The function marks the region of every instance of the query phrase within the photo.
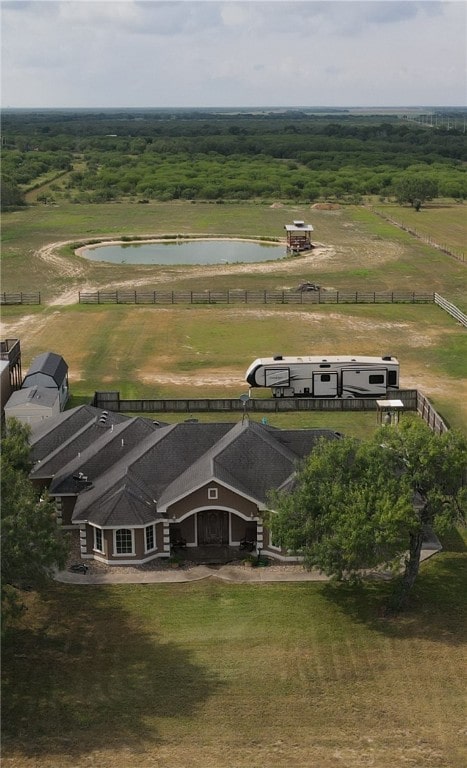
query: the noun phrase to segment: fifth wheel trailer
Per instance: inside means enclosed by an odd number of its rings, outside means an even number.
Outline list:
[[[245,378],[250,388],[263,387],[270,388],[274,397],[352,398],[359,397],[383,397],[387,392],[399,389],[399,361],[391,356],[378,357],[352,356],[331,356],[327,357],[309,356],[295,357],[278,356],[270,358],[258,358],[248,368]]]

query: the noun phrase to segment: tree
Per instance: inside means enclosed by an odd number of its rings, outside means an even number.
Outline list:
[[[382,427],[370,440],[361,442],[349,437],[336,441],[321,441],[299,470],[292,491],[272,494],[271,504],[278,512],[272,516],[273,535],[293,551],[302,553],[306,566],[318,568],[328,575],[344,580],[361,578],[364,570],[384,565],[397,569],[403,558],[405,565],[394,599],[394,608],[399,609],[404,606],[418,574],[423,536],[430,527],[440,534],[466,515],[467,494],[463,484],[467,466],[467,440],[457,433],[447,432],[441,436],[434,433],[419,419],[404,421],[397,427]]]
[[[1,211],[5,211],[11,208],[25,205],[25,202],[23,194],[17,184],[12,181],[5,179],[1,179],[1,188],[0,201]]]
[[[438,192],[438,185],[436,179],[419,174],[409,173],[399,179],[394,186],[394,190],[398,203],[409,202],[417,211],[426,200],[430,200],[437,196]]]
[[[2,438],[1,465],[1,542],[2,546],[1,569],[2,584],[1,591],[4,620],[10,619],[20,605],[20,591],[31,585],[36,585],[49,576],[55,566],[63,567],[68,549],[68,543],[56,523],[53,503],[40,495],[29,480],[28,475],[31,466],[29,456],[29,428],[14,419],[8,422],[8,433]]]

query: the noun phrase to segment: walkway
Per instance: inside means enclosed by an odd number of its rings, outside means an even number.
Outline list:
[[[252,567],[241,564],[227,564],[218,566],[199,565],[177,568],[164,567],[151,570],[115,566],[107,568],[104,572],[94,574],[90,571],[86,574],[63,571],[56,572],[55,580],[62,583],[69,584],[103,585],[108,584],[158,584],[195,582],[210,579],[231,583],[318,582],[329,581],[327,576],[317,571],[307,571],[302,565],[275,565],[264,567]],[[438,552],[438,548],[428,548],[421,551],[421,561],[426,560]],[[391,572],[380,572],[373,575],[379,579],[391,579]]]

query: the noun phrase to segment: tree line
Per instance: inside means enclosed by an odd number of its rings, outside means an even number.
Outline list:
[[[392,196],[411,203],[439,196],[462,200],[467,197],[467,137],[459,131],[434,130],[386,116],[308,115],[293,112],[280,115],[220,115],[201,112],[192,114],[138,113],[95,114],[91,113],[8,113],[3,117],[2,177],[8,201],[16,199],[42,175],[57,170],[70,171],[48,191],[48,196],[78,203],[137,198],[141,200],[263,200],[278,199],[303,203],[332,198],[354,202],[364,195]],[[417,189],[414,195],[409,182],[415,180]]]

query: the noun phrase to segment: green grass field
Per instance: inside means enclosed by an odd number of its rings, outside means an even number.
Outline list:
[[[41,290],[43,306],[2,307],[3,336],[21,338],[24,369],[36,354],[52,348],[64,356],[70,367],[71,393],[77,398],[91,398],[95,390],[117,389],[123,397],[158,397],[237,396],[245,390],[244,371],[255,357],[282,353],[301,354],[393,354],[401,360],[402,386],[423,391],[451,424],[467,430],[467,346],[465,330],[443,311],[431,305],[349,305],[309,307],[272,305],[147,307],[139,306],[78,306],[78,290],[131,286],[142,290],[291,289],[307,278],[333,289],[368,291],[402,290],[440,293],[467,310],[466,265],[433,249],[361,207],[320,210],[303,207],[233,204],[154,203],[147,205],[115,204],[37,206],[4,215],[2,263],[3,291]],[[70,240],[77,243],[93,237],[187,232],[225,235],[282,237],[284,224],[298,217],[313,223],[319,248],[311,259],[299,258],[259,265],[228,265],[194,268],[118,265],[90,262],[74,254],[70,246],[53,249],[44,257],[37,252],[49,244]],[[447,209],[428,208],[420,213],[425,223],[431,222],[433,239],[441,239],[465,226],[464,206],[454,205]],[[443,210],[447,223],[438,214]]]
[[[450,549],[423,565],[409,612],[396,619],[386,619],[381,612],[389,587],[384,583],[343,589],[322,583],[230,585],[211,580],[192,584],[85,587],[54,584],[41,593],[28,595],[28,613],[5,642],[3,654],[3,768],[67,768],[90,765],[105,768],[151,767],[266,768],[321,768],[374,766],[381,768],[409,765],[421,768],[463,768],[467,756],[463,748],[465,701],[465,573],[460,536],[452,536]]]
[[[423,565],[409,612],[393,621],[380,614],[389,584],[340,589],[324,584],[227,585],[211,580],[196,584],[87,587],[52,584],[40,593],[27,593],[28,610],[3,646],[3,767],[8,768],[247,768],[352,768],[371,767],[463,768],[467,756],[463,748],[465,613],[465,544],[453,534],[444,553]],[[245,391],[244,370],[257,355],[326,353],[393,354],[400,358],[402,386],[424,391],[451,425],[467,430],[467,346],[465,329],[434,305],[286,307],[282,306],[190,307],[81,306],[63,301],[64,293],[136,281],[150,289],[293,287],[306,278],[337,289],[437,291],[465,308],[465,265],[429,248],[360,207],[321,212],[303,207],[272,208],[262,205],[187,204],[38,206],[4,216],[2,266],[3,291],[41,290],[44,305],[2,308],[2,338],[21,338],[24,373],[35,354],[51,349],[63,355],[70,366],[71,405],[89,401],[95,390],[118,389],[123,397],[178,397],[237,396]],[[96,237],[187,232],[245,236],[283,236],[283,226],[297,217],[312,222],[326,255],[312,263],[296,259],[259,270],[228,267],[224,270],[117,266],[85,262],[64,246],[45,260],[36,251],[50,243]],[[272,426],[327,427],[365,437],[376,425],[376,414],[266,415]],[[432,216],[434,240],[444,224]],[[460,224],[461,206],[452,209]]]
[[[3,215],[2,288],[8,292],[40,290],[46,302],[64,290],[76,287],[76,298],[79,288],[85,284],[97,287],[121,282],[136,281],[151,290],[162,285],[168,289],[295,287],[302,280],[311,278],[322,285],[344,290],[397,290],[438,291],[453,301],[465,299],[465,265],[427,246],[365,209],[351,206],[329,211],[311,209],[306,206],[287,206],[275,208],[262,204],[153,203],[149,205],[116,204],[34,206]],[[37,251],[49,243],[69,240],[78,243],[100,236],[113,237],[187,233],[247,237],[263,236],[280,238],[284,236],[284,225],[298,218],[313,222],[316,241],[332,251],[329,257],[312,262],[295,259],[278,269],[278,263],[272,263],[266,272],[234,268],[190,270],[180,267],[114,265],[87,261],[74,255],[68,246],[60,251],[66,258],[66,263],[51,262],[37,257]],[[453,206],[445,214],[455,222],[457,230],[465,230],[465,206]],[[442,228],[438,218],[433,214],[433,238],[446,238],[448,227]]]

